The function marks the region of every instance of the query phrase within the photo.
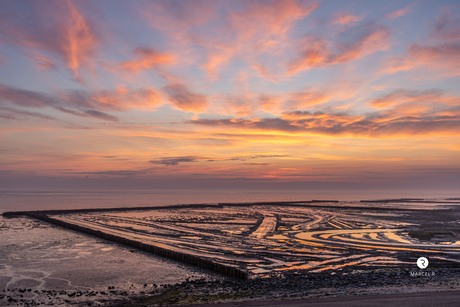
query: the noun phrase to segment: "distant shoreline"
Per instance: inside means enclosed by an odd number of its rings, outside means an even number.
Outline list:
[[[226,206],[248,206],[265,205],[263,206],[271,205],[275,206],[284,205],[304,207],[321,208],[348,209],[375,210],[415,211],[424,211],[428,209],[400,208],[368,207],[361,206],[343,205],[313,205],[316,203],[339,203],[342,201],[336,200],[311,200],[307,201],[286,201],[264,202],[236,202],[236,203],[184,204],[161,206],[124,207],[102,208],[93,208],[50,210],[38,210],[16,211],[7,211],[3,212],[3,216],[14,217],[12,216],[28,215],[28,213],[43,214],[61,214],[78,213],[101,212],[108,212],[113,211],[122,212],[131,211],[154,210],[169,209],[198,208],[213,207],[220,208]],[[394,203],[396,202],[407,203],[447,204],[460,204],[460,201],[434,201],[419,199],[409,199],[403,198],[401,199],[367,200],[361,200],[360,203]],[[456,198],[451,200],[457,200]]]

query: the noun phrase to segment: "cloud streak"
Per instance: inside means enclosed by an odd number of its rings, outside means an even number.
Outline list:
[[[316,36],[308,36],[302,41],[301,52],[298,58],[291,61],[288,65],[288,74],[294,74],[303,70],[308,70],[336,64],[344,64],[380,50],[385,50],[388,46],[387,42],[390,35],[390,31],[387,27],[371,22],[366,22],[355,25],[337,35],[334,41],[330,42],[324,38]]]
[[[51,58],[56,57],[70,70],[77,81],[82,82],[81,70],[95,72],[94,58],[102,40],[102,34],[97,28],[96,22],[86,17],[73,1],[69,0],[57,1],[58,0],[41,2],[33,1],[27,1],[28,10],[22,10],[23,3],[7,2],[2,4],[4,15],[0,22],[1,42],[21,47],[25,50],[35,50],[40,54],[38,67],[51,68],[55,67],[55,63]],[[30,57],[34,58],[32,52]]]
[[[198,160],[202,159],[202,158],[194,156],[185,156],[181,157],[166,157],[158,159],[147,161],[153,164],[157,164],[169,166],[175,166],[180,164],[178,163],[183,163],[198,162]]]
[[[345,112],[339,113],[300,111],[284,112],[281,117],[244,119],[200,119],[188,121],[195,125],[215,127],[221,129],[232,129],[248,131],[255,130],[301,134],[305,133],[329,136],[347,135],[366,138],[378,138],[437,134],[454,135],[460,135],[460,98],[455,96],[447,96],[442,91],[434,89],[425,91],[405,90],[400,89],[369,101],[371,105],[382,110],[360,115],[352,115]]]
[[[164,87],[164,90],[168,96],[171,104],[177,108],[186,112],[200,112],[205,110],[208,104],[207,97],[204,95],[193,92],[184,85],[182,84],[172,83]]]
[[[148,109],[154,109],[162,104],[163,102],[159,93],[153,89],[145,88],[131,90],[121,87],[112,91],[98,91],[94,92],[86,91],[69,91],[51,94],[15,88],[0,84],[0,105],[6,106],[11,105],[27,108],[52,108],[61,112],[81,117],[86,117],[88,116],[104,120],[113,121],[120,121],[117,117],[105,113],[105,111],[125,111],[133,108]],[[26,115],[27,111],[22,113]]]
[[[133,72],[138,72],[142,70],[152,69],[156,68],[160,65],[165,64],[169,64],[173,62],[174,58],[173,56],[168,54],[162,53],[154,49],[150,48],[143,48],[139,47],[134,49],[133,53],[137,58],[133,60],[129,61],[122,62],[120,66],[122,69]]]
[[[453,14],[449,13],[438,16],[431,28],[432,34],[425,38],[426,42],[419,42],[410,44],[406,52],[405,56],[393,58],[386,62],[380,70],[385,73],[395,73],[401,71],[405,71],[414,69],[426,73],[427,70],[431,72],[442,71],[452,76],[456,76],[460,74],[460,18]]]

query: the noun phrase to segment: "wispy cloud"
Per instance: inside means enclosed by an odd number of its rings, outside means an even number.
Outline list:
[[[184,85],[182,84],[174,84],[169,84],[163,88],[168,96],[171,104],[177,108],[186,112],[199,112],[204,111],[208,104],[207,97],[204,95],[193,92]]]
[[[399,10],[388,13],[385,17],[388,19],[393,19],[405,16],[409,13],[413,11],[414,4],[410,4],[405,7]]]
[[[113,170],[105,171],[85,172],[65,172],[66,174],[85,175],[101,175],[114,176],[129,177],[133,176],[146,174],[150,172],[152,170],[150,169],[144,169],[142,170]]]
[[[81,2],[75,3],[70,0],[59,1],[55,0],[42,2],[30,1],[26,3],[28,10],[21,9],[24,3],[14,2],[3,3],[2,8],[5,17],[1,19],[0,24],[2,42],[22,47],[26,50],[34,50],[41,55],[35,58],[32,52],[31,57],[39,60],[38,67],[49,68],[55,67],[56,63],[50,59],[55,56],[70,70],[77,81],[82,82],[81,70],[95,72],[94,58],[102,39],[102,34],[97,28],[96,20],[91,20],[82,13],[80,8]]]
[[[95,110],[88,110],[84,112],[84,113],[90,116],[104,120],[117,122],[120,120],[115,116],[114,116]]]
[[[159,164],[169,166],[175,166],[181,163],[197,162],[204,158],[193,156],[184,156],[180,157],[165,157],[153,160],[148,161],[153,164]]]
[[[460,74],[460,18],[452,14],[443,14],[437,17],[436,21],[431,27],[431,35],[425,36],[424,41],[410,44],[405,55],[405,56],[396,57],[385,62],[380,71],[384,73],[395,73],[400,71],[415,70],[435,72],[439,71],[444,72],[451,76],[456,76]]]
[[[145,88],[131,90],[121,87],[112,91],[98,91],[94,92],[81,90],[77,91],[65,91],[51,94],[15,88],[0,84],[0,105],[11,105],[28,108],[44,108],[48,107],[69,114],[82,117],[89,116],[105,120],[114,121],[118,121],[117,117],[108,114],[103,111],[124,111],[133,108],[139,108],[154,109],[163,103],[159,93],[153,89]]]
[[[143,48],[139,47],[134,49],[133,53],[137,58],[133,60],[129,61],[125,61],[121,63],[121,68],[128,71],[137,72],[143,70],[156,68],[159,65],[172,63],[175,58],[171,55],[163,53],[151,48]]]
[[[329,25],[334,25],[338,24],[345,25],[349,25],[359,22],[364,18],[360,16],[356,16],[350,13],[346,12],[338,12],[334,14],[333,14],[329,23]]]
[[[3,111],[8,113],[3,113],[2,117],[6,119],[12,119],[16,120],[23,119],[28,117],[41,118],[39,119],[50,120],[55,120],[57,119],[53,117],[48,115],[36,112],[30,112],[28,111],[5,107],[0,107],[0,111]],[[22,117],[18,119],[17,115],[22,115]]]
[[[349,135],[366,138],[374,138],[438,134],[459,135],[460,119],[460,98],[455,96],[448,96],[440,90],[432,90],[420,91],[400,89],[371,100],[369,103],[373,106],[382,110],[359,115],[353,115],[345,112],[339,113],[319,111],[314,112],[306,111],[295,111],[283,113],[281,117],[267,118],[237,119],[200,119],[188,121],[194,125],[211,126],[217,129],[230,129],[248,131],[257,130],[298,134],[341,135]]]
[[[385,108],[396,103],[415,102],[426,102],[437,103],[441,101],[444,95],[443,91],[436,89],[425,90],[421,91],[413,90],[401,89],[397,89],[381,97],[370,100],[370,104],[374,107],[381,108]]]
[[[343,64],[357,59],[380,50],[385,50],[388,46],[387,42],[390,35],[390,31],[387,27],[371,22],[360,23],[338,34],[333,42],[331,42],[324,38],[313,35],[305,37],[301,42],[302,46],[300,47],[301,51],[299,57],[291,61],[288,65],[288,73],[294,74],[300,71],[323,67],[328,65]]]

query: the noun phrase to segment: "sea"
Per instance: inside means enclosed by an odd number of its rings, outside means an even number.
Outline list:
[[[343,190],[324,190],[320,191],[302,190],[219,190],[148,190],[132,191],[114,190],[116,191],[0,191],[0,213],[7,211],[70,209],[105,208],[155,206],[186,204],[205,204],[228,203],[260,202],[295,201],[328,200],[335,200],[349,202],[358,202],[362,200],[395,199],[400,198],[421,198],[433,200],[460,197],[458,191],[442,191],[438,192],[426,191],[395,191]]]

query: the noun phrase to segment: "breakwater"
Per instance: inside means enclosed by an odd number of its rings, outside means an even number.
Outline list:
[[[8,211],[3,213],[3,216],[8,217],[12,217],[26,215],[31,212],[39,214],[50,215],[64,214],[81,213],[110,212],[146,211],[149,210],[174,209],[201,208],[221,208],[226,206],[239,207],[248,207],[257,205],[276,206],[284,205],[293,206],[318,207],[333,207],[340,208],[343,206],[313,205],[316,203],[337,203],[340,201],[334,200],[313,200],[309,201],[289,201],[267,202],[257,202],[235,203],[225,203],[203,204],[183,204],[163,206],[154,206],[132,207],[102,208],[71,209],[49,210],[25,211]]]
[[[32,213],[48,215],[66,214],[79,213],[85,213],[108,212],[117,212],[140,211],[170,209],[198,208],[204,208],[213,207],[218,208],[223,206],[219,204],[183,204],[185,205],[178,204],[180,205],[160,206],[129,207],[105,208],[94,208],[72,209],[48,210],[26,211],[8,211],[3,213],[3,216],[7,217],[11,217],[23,215],[29,215],[29,213]]]
[[[172,250],[151,244],[144,243],[140,241],[130,239],[82,226],[74,224],[68,222],[53,218],[41,213],[23,211],[20,215],[24,215],[50,223],[62,227],[80,232],[128,246],[164,257],[170,259],[197,266],[198,267],[211,270],[226,275],[242,279],[247,279],[249,275],[248,272],[235,267],[219,263],[193,255]],[[17,214],[9,216],[17,216]]]
[[[3,212],[3,217],[14,217],[24,215],[29,215],[29,213],[33,213],[47,215],[82,213],[111,212],[122,212],[173,209],[202,208],[244,207],[257,206],[289,206],[294,207],[317,208],[340,209],[372,210],[383,211],[425,211],[430,209],[406,208],[383,207],[369,206],[354,206],[349,204],[341,205],[336,205],[333,203],[341,203],[337,200],[312,200],[310,201],[288,201],[266,202],[227,203],[201,204],[183,204],[163,206],[124,207],[110,208],[98,208],[76,209],[45,210],[29,211],[11,211]],[[361,200],[360,203],[382,203],[403,202],[408,203],[415,202],[415,199],[390,200]],[[451,204],[460,203],[460,202],[423,201],[423,203],[438,203]]]

